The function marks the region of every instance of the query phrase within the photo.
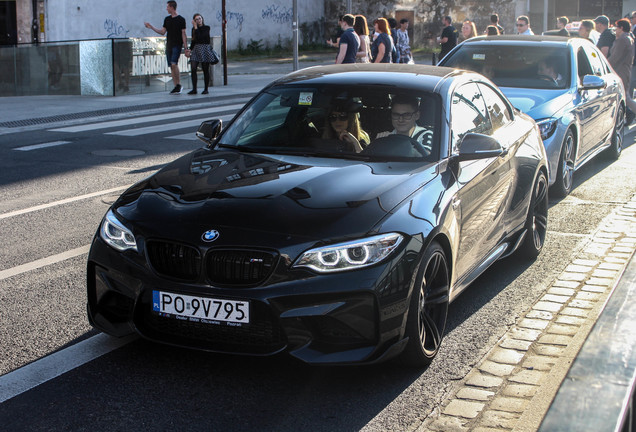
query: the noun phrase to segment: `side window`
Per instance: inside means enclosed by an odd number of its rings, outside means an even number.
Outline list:
[[[485,84],[480,84],[479,86],[485,102],[492,126],[493,132],[512,121],[512,114],[508,105],[494,89]]]
[[[594,75],[592,68],[585,51],[582,47],[578,49],[577,57],[578,69],[577,73],[581,81],[585,75]]]
[[[466,133],[480,133],[490,135],[492,132],[492,128],[483,97],[476,83],[469,83],[457,88],[452,97],[451,116],[451,123],[452,141],[453,149],[457,149],[457,144]]]
[[[603,60],[599,57],[603,55],[595,50],[591,48],[584,48],[584,49],[592,70],[593,75],[603,76],[606,72],[606,68],[604,67]]]

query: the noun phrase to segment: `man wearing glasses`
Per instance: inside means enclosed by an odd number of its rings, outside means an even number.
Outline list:
[[[409,136],[430,149],[430,144],[424,141],[426,129],[416,124],[417,121],[420,117],[419,106],[419,102],[417,98],[408,96],[403,96],[399,95],[392,100],[391,109],[391,119],[394,130],[390,132],[382,132],[377,135],[377,139],[383,137],[393,134],[399,134]]]
[[[517,32],[520,35],[534,35],[534,34],[529,25],[529,19],[526,15],[522,15],[518,17],[516,22]]]

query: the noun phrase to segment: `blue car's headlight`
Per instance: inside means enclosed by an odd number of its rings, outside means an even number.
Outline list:
[[[111,210],[109,210],[103,219],[100,231],[101,238],[109,245],[119,251],[124,251],[129,249],[137,251],[137,245],[133,233],[119,221]]]
[[[549,119],[540,120],[536,122],[539,128],[542,140],[546,140],[552,136],[556,129],[558,121],[558,119],[554,118],[547,118]]]
[[[312,249],[303,253],[293,265],[294,268],[305,267],[321,273],[344,271],[362,268],[378,263],[390,255],[392,251],[396,249],[403,239],[403,235],[396,233],[389,233],[349,242],[341,243]]]

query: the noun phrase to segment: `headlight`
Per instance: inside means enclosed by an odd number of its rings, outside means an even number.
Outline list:
[[[551,137],[555,131],[559,119],[552,118],[541,120],[536,122],[539,128],[542,140],[545,140]]]
[[[380,262],[390,255],[392,251],[396,249],[404,237],[397,233],[389,233],[355,241],[341,243],[323,247],[315,248],[304,252],[292,267],[306,267],[321,273],[344,271],[366,267]]]
[[[137,245],[134,236],[131,231],[127,228],[119,221],[110,209],[105,216],[102,222],[100,233],[103,240],[112,247],[120,251],[124,251],[130,249],[137,251]]]

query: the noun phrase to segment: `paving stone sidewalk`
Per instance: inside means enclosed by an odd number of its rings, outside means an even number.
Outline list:
[[[436,410],[417,428],[416,432],[435,431],[453,432],[518,431],[533,431],[537,430],[561,383],[636,249],[636,197],[606,217],[588,242],[576,255],[570,264],[525,316],[521,317],[518,321],[465,377],[452,397]]]

